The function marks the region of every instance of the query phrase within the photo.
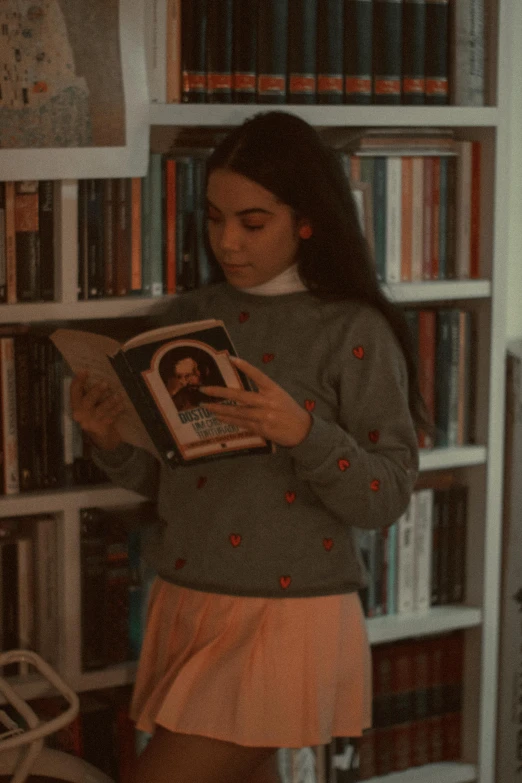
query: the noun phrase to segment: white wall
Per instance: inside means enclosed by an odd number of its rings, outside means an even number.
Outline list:
[[[513,86],[510,98],[511,109],[510,170],[510,179],[509,188],[506,195],[509,200],[508,271],[507,312],[507,340],[522,338],[522,88],[522,0],[512,0],[511,82]]]

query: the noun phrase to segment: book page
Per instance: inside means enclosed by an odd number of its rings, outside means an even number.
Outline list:
[[[125,352],[128,349],[143,345],[171,337],[178,337],[185,334],[207,329],[217,326],[224,326],[223,322],[215,319],[209,319],[205,320],[189,322],[161,327],[140,334],[133,337],[126,341],[122,347]]]
[[[53,342],[69,365],[74,374],[84,370],[89,370],[89,383],[106,382],[112,390],[119,392],[123,395],[125,410],[118,418],[115,425],[122,439],[129,444],[143,448],[159,458],[159,455],[132,403],[107,357],[116,354],[120,349],[120,345],[116,340],[97,334],[76,330],[58,329],[49,337]]]

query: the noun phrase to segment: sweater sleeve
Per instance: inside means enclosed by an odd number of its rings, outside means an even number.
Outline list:
[[[393,524],[407,508],[418,470],[418,441],[408,404],[408,387],[406,365],[401,349],[384,317],[374,310],[361,308],[348,328],[331,346],[330,381],[335,385],[339,402],[338,421],[327,421],[314,414],[311,430],[303,442],[289,450],[298,476],[307,482],[312,491],[337,518],[351,526],[363,528],[377,528]]]
[[[160,475],[160,462],[150,453],[123,442],[115,449],[110,452],[93,447],[92,452],[93,460],[112,482],[118,486],[134,491],[153,501],[157,501]]]

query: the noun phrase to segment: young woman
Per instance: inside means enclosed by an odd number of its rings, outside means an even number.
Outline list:
[[[365,583],[365,572],[354,541],[354,528],[380,528],[394,523],[407,506],[418,471],[417,428],[424,420],[407,326],[401,313],[381,293],[348,184],[338,158],[309,124],[287,112],[261,113],[230,132],[210,157],[207,176],[208,246],[224,275],[224,281],[173,299],[166,319],[172,322],[214,317],[224,320],[240,357],[236,363],[255,383],[256,392],[223,391],[223,387],[201,386],[204,395],[231,399],[237,404],[203,403],[223,421],[241,424],[276,444],[273,454],[238,457],[172,471],[144,452],[121,442],[115,426],[122,402],[107,388],[88,387],[85,374],[76,377],[72,390],[73,414],[97,446],[96,460],[113,481],[157,500],[159,520],[146,528],[146,556],[158,575],[151,594],[147,626],[133,699],[133,713],[139,728],[154,734],[139,761],[135,780],[150,783],[271,783],[277,780],[275,749],[325,744],[334,736],[358,736],[371,722],[370,654],[358,592]]]

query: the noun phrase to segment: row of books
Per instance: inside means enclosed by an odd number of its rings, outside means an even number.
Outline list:
[[[10,303],[42,300],[51,302],[54,298],[54,244],[55,222],[55,190],[53,180],[32,181],[0,182],[0,303]]]
[[[70,376],[60,355],[44,331],[31,330],[30,325],[4,325],[0,331],[0,494],[17,494],[21,492],[106,482],[106,478],[90,458],[91,447],[79,426],[71,417],[69,401]]]
[[[467,509],[468,488],[445,474],[436,478],[437,486],[427,486],[417,489],[413,494],[408,508],[396,523],[385,529],[358,531],[359,547],[368,572],[368,585],[360,594],[366,616],[370,617],[424,611],[433,606],[464,602],[465,595],[466,565]]]
[[[137,659],[141,648],[149,590],[154,577],[141,558],[141,540],[139,528],[140,521],[149,521],[153,510],[149,503],[123,508],[83,508],[80,517],[82,665],[84,672]]]
[[[52,665],[56,665],[59,635],[57,601],[57,570],[58,564],[57,541],[57,519],[51,514],[0,518],[0,651],[23,648],[35,650]],[[4,667],[3,675],[8,676],[28,674],[28,663],[14,663]]]
[[[481,145],[479,141],[457,140],[449,136],[420,134],[409,136],[398,134],[379,134],[360,138],[354,152],[343,155],[346,170],[359,206],[362,226],[373,250],[378,275],[381,281],[392,283],[444,279],[471,279],[480,277],[480,199]]]
[[[402,3],[395,0],[210,0],[154,0],[149,9],[147,45],[150,94],[152,102],[315,104],[431,104],[484,105],[484,0],[464,0],[450,4],[448,0],[420,0]]]
[[[461,630],[443,635],[402,641],[377,646],[372,649],[373,689],[373,728],[364,733],[359,746],[359,779],[362,780],[433,763],[459,760],[461,755],[461,725],[464,636]]]
[[[431,419],[435,426],[434,437],[421,433],[419,439],[421,447],[455,447],[473,443],[475,439],[476,343],[477,334],[475,313],[470,310],[453,307],[435,308],[405,308],[405,312],[417,357],[420,389]]]

